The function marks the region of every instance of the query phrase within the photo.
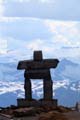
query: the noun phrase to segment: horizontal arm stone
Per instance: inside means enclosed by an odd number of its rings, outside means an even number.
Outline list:
[[[41,69],[45,69],[56,68],[58,63],[59,63],[59,60],[57,59],[43,59],[42,61],[38,61],[30,60],[20,61],[18,65],[17,69],[25,69],[30,70]]]

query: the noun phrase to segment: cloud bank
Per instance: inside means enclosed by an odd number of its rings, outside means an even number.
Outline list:
[[[79,21],[80,21],[80,13],[79,15],[80,7],[80,1],[78,0],[66,0],[68,1],[60,0],[10,0],[12,1],[6,0],[3,1],[1,0],[0,4],[0,8],[3,8],[1,9],[0,10],[0,15],[2,15],[8,17],[33,17],[43,19],[48,19],[63,20]],[[4,13],[3,11],[4,9]]]
[[[2,19],[0,21],[0,41],[2,41],[6,40],[8,42],[4,44],[4,50],[1,46],[1,50],[0,51],[4,51],[3,53],[7,52],[6,53],[5,55],[0,56],[1,60],[6,58],[9,61],[15,60],[26,59],[32,58],[32,52],[35,50],[42,50],[44,55],[44,57],[56,57],[60,59],[62,58],[73,59],[73,61],[79,62],[80,57],[79,52],[80,54],[80,22],[74,21],[61,21],[47,20],[43,20],[35,18],[36,19],[32,18],[12,17],[5,18],[7,17],[2,17]]]

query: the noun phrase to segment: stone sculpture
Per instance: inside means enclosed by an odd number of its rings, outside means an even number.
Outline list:
[[[59,62],[59,60],[57,59],[43,59],[42,51],[34,51],[33,58],[33,60],[28,60],[20,61],[18,65],[17,69],[21,70],[25,69],[24,78],[25,76],[24,90],[25,88],[25,100],[22,100],[18,99],[18,104],[21,105],[25,104],[27,100],[28,101],[32,101],[33,100],[32,96],[31,83],[30,79],[43,79],[43,100],[46,101],[52,101],[53,99],[53,92],[52,87],[53,83],[51,79],[50,70],[50,68],[56,68]]]

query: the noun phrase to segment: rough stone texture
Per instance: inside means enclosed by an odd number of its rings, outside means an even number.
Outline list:
[[[0,111],[0,120],[66,120],[67,117],[68,119],[69,120],[80,120],[80,113],[76,111],[72,111],[71,108],[63,107],[64,106],[59,106],[55,108],[54,106],[49,106],[50,102],[48,101],[46,101],[46,102],[42,100],[37,102],[44,102],[43,105],[44,106],[34,107],[36,106],[32,107],[27,107],[23,106],[25,107],[21,106],[23,107],[13,106],[13,105],[9,107],[5,108],[2,108]],[[25,103],[26,104],[30,104],[28,103],[33,101],[26,102],[28,101],[25,101]],[[31,104],[34,105],[34,104],[35,103]],[[34,101],[36,104],[35,100]],[[56,100],[53,102],[54,103]]]
[[[25,78],[25,82],[24,86],[25,92],[25,99],[31,100],[32,98],[32,92],[31,87],[31,83],[30,79]]]
[[[25,79],[26,78],[33,79],[51,79],[50,76],[50,71],[47,69],[43,69],[45,70],[26,70],[24,74]]]
[[[62,113],[54,112],[55,111],[51,111],[47,113],[40,116],[38,120],[68,120]]]
[[[30,60],[20,61],[17,68],[20,69],[25,69],[24,78],[25,76],[25,82],[24,86],[25,92],[25,99],[23,100],[21,99],[20,101],[18,98],[18,105],[20,105],[20,104],[24,106],[27,105],[25,106],[30,105],[31,107],[31,103],[32,105],[34,101],[31,101],[32,99],[31,82],[30,79],[43,79],[43,87],[44,93],[43,97],[44,95],[43,101],[44,99],[46,104],[46,101],[49,101],[50,104],[54,104],[52,103],[53,97],[53,93],[52,86],[53,84],[51,78],[50,72],[50,68],[56,68],[58,63],[59,63],[58,59],[43,59],[42,51],[34,51],[33,56],[33,60]],[[38,101],[36,104],[34,102],[35,106],[37,104],[42,104]]]
[[[26,107],[24,106],[31,107],[38,107],[45,106],[49,107],[47,106],[52,107],[52,105],[55,109],[57,106],[57,99],[49,100],[51,101],[47,100],[46,101],[44,100],[30,100],[32,101],[25,99],[17,99],[17,103],[19,107]]]
[[[32,70],[41,69],[45,69],[56,68],[59,61],[56,59],[45,59],[41,60],[40,61],[38,60],[39,61],[35,60],[37,61],[32,60],[28,60],[20,61],[18,65],[17,69],[23,69]]]
[[[44,94],[44,100],[52,100],[53,98],[53,93],[52,88],[53,82],[50,80],[46,80],[45,78],[44,83],[44,88],[43,86]]]
[[[33,57],[34,61],[41,61],[43,59],[42,52],[43,51],[34,51]]]

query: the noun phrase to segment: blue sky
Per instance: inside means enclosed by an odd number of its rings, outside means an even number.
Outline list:
[[[45,57],[49,57],[54,58],[56,57],[60,59],[64,59],[64,58],[72,60],[72,61],[80,63],[80,13],[79,15],[80,11],[79,5],[80,7],[80,1],[78,0],[68,0],[66,1],[62,0],[0,0],[0,62],[15,62],[20,60],[21,59],[27,59],[32,58],[32,52],[35,50],[43,50],[44,56]]]

